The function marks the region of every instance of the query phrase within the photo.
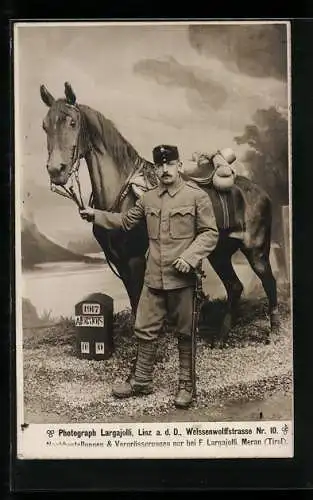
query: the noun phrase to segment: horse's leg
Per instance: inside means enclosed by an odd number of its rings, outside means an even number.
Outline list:
[[[263,287],[269,302],[269,311],[271,328],[272,332],[278,333],[280,324],[277,300],[277,290],[276,281],[273,275],[269,257],[269,245],[264,245],[264,248],[248,248],[244,247],[240,249],[246,257],[252,268],[261,281]]]
[[[129,297],[130,302],[133,315],[135,316],[136,314],[138,304],[142,289],[144,279],[145,267],[145,260],[144,256],[140,256],[136,257],[132,257],[128,260],[126,270],[123,270],[123,274],[122,278]]]
[[[239,241],[231,238],[222,238],[219,242],[216,248],[210,255],[208,259],[216,273],[220,278],[224,286],[227,293],[227,307],[226,311],[218,338],[214,344],[218,347],[222,347],[227,340],[231,328],[234,322],[238,304],[243,291],[243,286],[234,270],[231,260],[232,256],[239,247]]]
[[[136,257],[131,258],[128,264],[129,270],[129,279],[131,283],[131,305],[135,315],[136,313],[138,304],[143,286],[146,263],[144,256]]]
[[[108,232],[99,226],[93,225],[93,233],[102,250],[107,261],[108,262],[112,263],[121,279],[128,295],[131,304],[132,312],[134,313],[133,295],[132,288],[132,280],[130,277],[128,262],[127,258],[122,258],[117,251],[112,252],[112,244]]]

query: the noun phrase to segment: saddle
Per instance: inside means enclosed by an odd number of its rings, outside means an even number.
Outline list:
[[[240,187],[235,184],[227,191],[218,191],[211,183],[210,185],[201,187],[207,192],[211,200],[215,214],[216,222],[218,229],[230,237],[242,240],[244,240],[244,234],[246,230],[246,206],[245,197]]]
[[[231,237],[243,240],[246,229],[246,203],[245,196],[241,188],[236,183],[236,172],[233,165],[237,159],[234,151],[230,148],[226,148],[212,154],[198,153],[194,153],[191,160],[185,164],[184,169],[183,176],[192,180],[205,190],[211,199],[216,219],[218,229]]]

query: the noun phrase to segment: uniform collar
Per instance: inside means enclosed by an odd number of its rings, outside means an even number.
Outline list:
[[[175,196],[178,191],[184,186],[184,182],[182,178],[180,177],[178,181],[175,185],[168,185],[170,186],[161,185],[159,186],[158,191],[159,196],[161,196],[167,191],[171,197]]]

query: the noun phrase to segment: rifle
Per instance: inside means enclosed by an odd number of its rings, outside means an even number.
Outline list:
[[[194,270],[196,278],[196,283],[193,296],[192,322],[192,328],[191,332],[192,340],[192,365],[191,374],[192,380],[193,396],[196,397],[196,339],[199,328],[199,319],[201,308],[205,298],[202,285],[202,279],[206,277],[206,276],[202,268],[202,263]]]

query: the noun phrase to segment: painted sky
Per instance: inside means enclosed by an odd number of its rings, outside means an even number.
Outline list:
[[[98,26],[56,26],[51,23],[45,26],[19,26],[15,41],[16,59],[15,83],[19,116],[17,134],[19,153],[18,160],[21,173],[21,191],[25,212],[33,217],[45,234],[64,243],[76,235],[84,236],[90,233],[90,226],[79,219],[75,205],[69,201],[49,192],[48,176],[45,169],[46,157],[46,138],[41,126],[47,109],[40,99],[39,87],[43,82],[56,99],[63,96],[65,80],[71,83],[79,103],[88,105],[101,112],[113,121],[119,130],[134,146],[141,155],[150,160],[152,148],[159,143],[177,144],[183,160],[189,158],[192,152],[198,150],[207,151],[222,147],[232,146],[240,157],[242,151],[233,141],[234,136],[241,134],[257,109],[275,106],[287,111],[287,62],[286,25],[166,25],[159,23],[150,25]],[[86,193],[89,188],[88,178],[85,171],[82,176]]]

